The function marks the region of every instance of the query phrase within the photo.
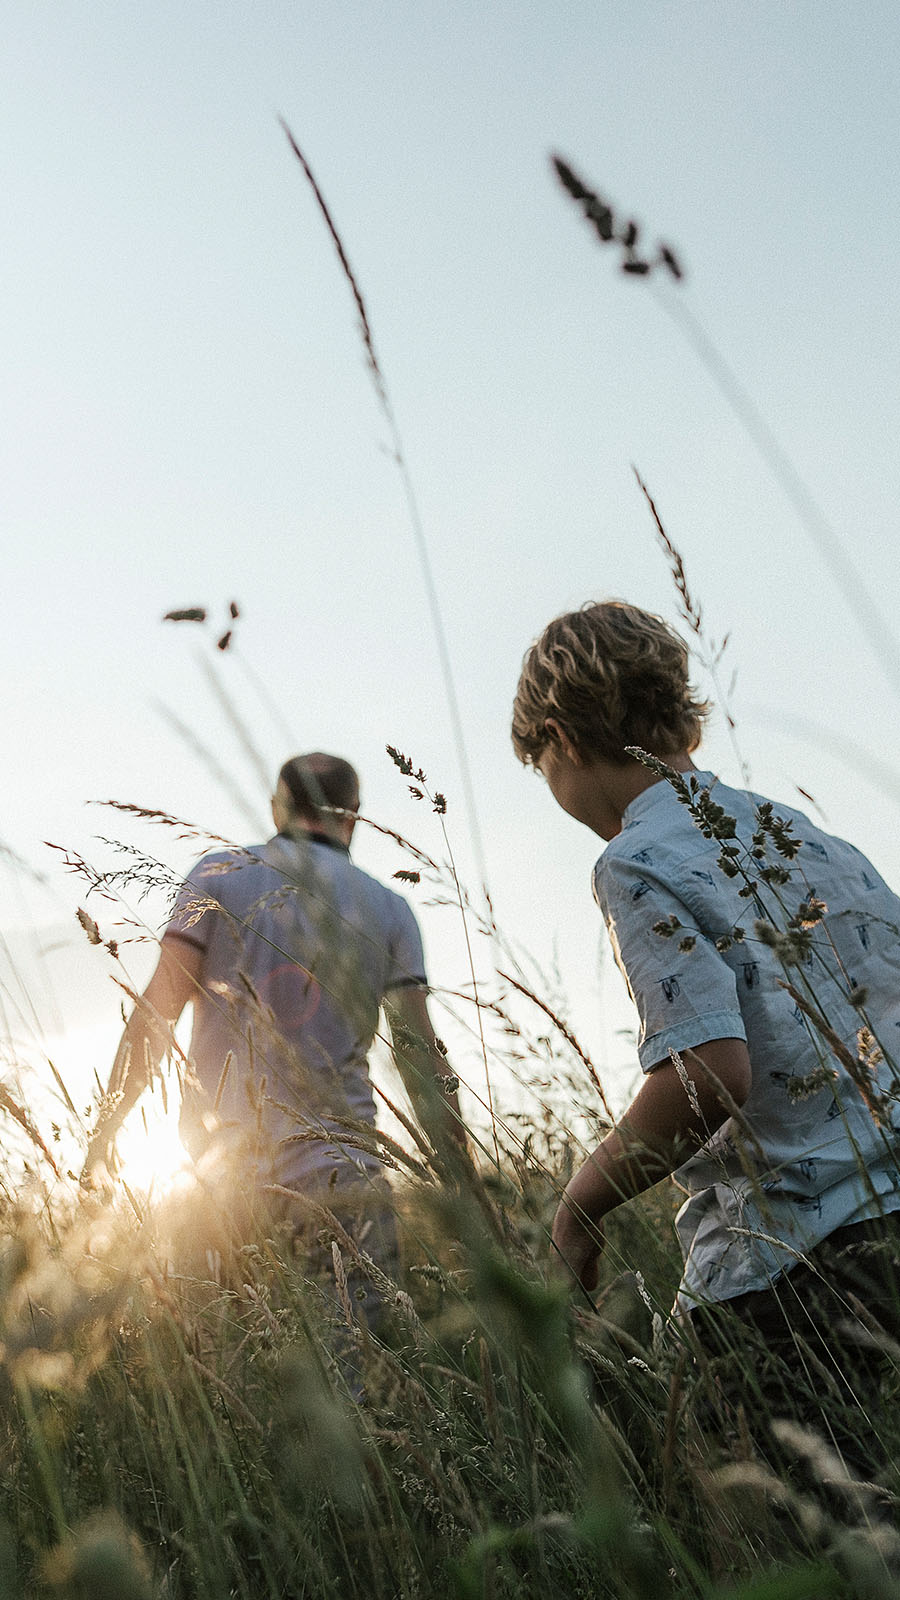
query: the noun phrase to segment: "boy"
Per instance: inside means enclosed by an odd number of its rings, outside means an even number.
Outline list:
[[[512,734],[517,755],[540,771],[561,807],[609,842],[594,872],[594,890],[640,1018],[639,1055],[646,1078],[630,1107],[569,1183],[553,1224],[554,1249],[584,1289],[595,1288],[604,1214],[674,1171],[689,1195],[675,1221],[686,1264],[677,1302],[709,1347],[717,1348],[725,1302],[793,1364],[806,1361],[811,1341],[838,1386],[871,1384],[872,1340],[900,1332],[894,1272],[900,1245],[900,1106],[895,1096],[900,1045],[900,902],[855,847],[824,834],[801,813],[727,787],[692,762],[708,708],[690,687],[686,644],[661,619],[622,602],[605,602],[556,618],[527,653],[515,699]],[[847,1335],[849,1352],[837,1349],[835,1327],[852,1318],[862,1300],[870,1327]]]

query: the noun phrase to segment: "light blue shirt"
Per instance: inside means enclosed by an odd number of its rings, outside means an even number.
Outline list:
[[[678,1300],[681,1306],[722,1300],[766,1286],[836,1228],[900,1208],[900,1072],[900,901],[856,847],[820,831],[803,813],[784,805],[773,807],[802,846],[792,861],[779,854],[768,837],[764,859],[754,859],[752,838],[762,797],[728,788],[707,771],[693,775],[735,821],[738,874],[728,878],[718,863],[723,841],[705,838],[668,780],[656,783],[636,798],[624,813],[623,828],[596,864],[593,889],[640,1018],[639,1055],[645,1072],[711,1039],[745,1039],[752,1067],[752,1087],[743,1108],[744,1132],[730,1118],[674,1176],[689,1194],[675,1221],[686,1263]],[[758,919],[782,930],[811,895],[827,907],[801,963],[786,966],[754,930]],[[872,1110],[823,1035],[785,988],[787,982],[815,1009],[856,1059],[863,1026],[870,1028],[877,1058],[872,1064]],[[785,884],[764,883],[759,869],[774,866],[790,872]],[[675,918],[669,937],[653,929]],[[752,896],[740,895],[749,878],[756,886]],[[736,925],[745,935],[733,942]]]
[[[195,944],[203,953],[200,992],[195,1000],[190,1058],[198,1081],[185,1090],[181,1133],[195,1153],[215,1135],[221,1145],[229,1129],[241,1137],[259,1122],[273,1180],[290,1186],[322,1178],[342,1162],[377,1170],[378,1159],[340,1139],[347,1120],[374,1125],[375,1106],[367,1059],[377,1026],[381,1002],[391,989],[426,983],[422,943],[416,917],[402,897],[357,867],[342,847],[308,838],[279,835],[265,844],[206,855],[193,869],[179,895],[166,935]]]

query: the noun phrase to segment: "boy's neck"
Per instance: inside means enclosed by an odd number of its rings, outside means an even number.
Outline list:
[[[635,761],[623,766],[599,759],[591,764],[595,783],[595,803],[583,821],[603,838],[608,841],[620,834],[626,809],[644,791],[666,780],[660,778],[650,769]],[[696,767],[689,752],[683,751],[676,754],[663,757],[667,765],[680,772],[695,771]]]
[[[597,755],[587,755],[578,748],[565,728],[556,719],[550,718],[546,724],[548,739],[537,764],[558,804],[570,815],[608,842],[619,834],[627,807],[645,790],[662,781],[652,770],[636,759],[628,758],[623,762],[614,762]],[[658,751],[648,752],[679,772],[696,770],[689,750],[663,755]]]

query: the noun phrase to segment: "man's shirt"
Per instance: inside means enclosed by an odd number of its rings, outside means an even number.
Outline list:
[[[640,1018],[639,1055],[645,1071],[719,1037],[746,1040],[752,1068],[752,1088],[742,1109],[743,1133],[730,1118],[675,1175],[690,1195],[675,1220],[686,1261],[680,1304],[723,1300],[767,1285],[806,1251],[840,1226],[900,1208],[900,1100],[900,1073],[900,901],[862,854],[846,841],[825,834],[802,813],[783,805],[773,807],[801,847],[792,861],[779,854],[768,837],[765,859],[754,858],[751,845],[762,797],[728,788],[707,771],[693,775],[736,823],[737,876],[727,877],[718,863],[723,840],[705,838],[667,780],[646,789],[626,810],[621,830],[594,868],[594,890]],[[828,909],[811,927],[810,948],[799,963],[786,965],[754,929],[758,919],[781,931],[812,896]],[[854,1058],[869,1047],[870,1103],[786,984],[820,1016]],[[773,866],[790,872],[786,884],[764,883],[759,870]],[[670,936],[653,930],[665,922]]]
[[[393,988],[426,983],[422,943],[415,916],[403,898],[358,868],[343,846],[312,837],[279,835],[265,844],[207,855],[193,868],[179,896],[165,937],[186,940],[203,951],[202,988],[195,1000],[191,1058],[199,1087],[187,1089],[182,1114],[182,1136],[196,1152],[215,1127],[251,1132],[258,1117],[265,1141],[275,1158],[271,1176],[287,1185],[324,1175],[342,1154],[375,1168],[375,1159],[336,1140],[319,1140],[315,1134],[338,1134],[346,1118],[374,1125],[375,1107],[367,1059],[376,1032],[381,1001]]]

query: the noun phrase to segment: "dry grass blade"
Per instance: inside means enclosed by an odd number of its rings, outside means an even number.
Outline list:
[[[42,886],[47,884],[48,880],[45,874],[41,873],[26,860],[6,844],[0,841],[0,858],[17,871],[22,873],[32,882]]]
[[[356,1322],[353,1311],[346,1271],[338,1242],[333,1239],[331,1249],[336,1288],[338,1296],[346,1322],[351,1329],[356,1329]]]
[[[192,823],[161,810],[143,807],[136,804],[107,799],[91,803],[136,816],[141,820],[180,830],[179,838],[186,840],[202,840],[223,845],[229,848],[234,848],[233,842],[224,837],[207,831]]]
[[[604,1110],[611,1122],[614,1120],[595,1066],[575,1036],[561,1017],[528,986],[508,973],[498,970],[498,976],[529,1000],[550,1020],[586,1067],[599,1097]]]
[[[895,631],[882,614],[857,563],[752,398],[683,299],[660,295],[660,303],[680,328],[785,495],[832,575],[842,602],[853,613],[872,657],[896,693],[900,691],[900,649]]]
[[[360,287],[350,265],[343,242],[310,166],[284,119],[278,119],[312,190],[336,250],[342,270],[350,286],[357,309],[366,357],[379,402],[390,432],[393,456],[401,476],[431,617],[466,800],[471,835],[481,883],[487,896],[487,876],[470,766],[452,665],[420,510],[385,380],[375,352],[370,322]]]
[[[82,1120],[72,1100],[66,1085],[53,1060],[48,1056],[46,1058],[47,1064],[61,1094],[64,1104],[71,1115],[78,1121]]]
[[[240,1397],[231,1385],[210,1367],[199,1359],[192,1351],[186,1350],[185,1355],[195,1370],[211,1384],[259,1437],[265,1437],[265,1429],[259,1420]]]
[[[59,1170],[55,1161],[40,1133],[26,1111],[9,1093],[5,1087],[0,1083],[0,1109],[5,1110],[23,1130],[31,1141],[48,1162],[55,1176],[59,1177]]]
[[[209,661],[201,656],[199,664],[226,720],[232,729],[249,763],[255,771],[260,783],[262,794],[268,794],[271,782],[271,775],[268,764],[256,745],[249,729]],[[220,638],[216,647],[220,650],[226,649],[231,636],[230,630],[224,637],[226,644]]]
[[[232,775],[218,760],[215,754],[201,740],[194,729],[183,722],[176,712],[162,702],[155,702],[155,710],[172,728],[192,755],[198,758],[244,816],[256,835],[262,817],[256,807],[245,795]]]
[[[440,864],[429,855],[397,831],[361,813],[357,813],[356,821],[371,829],[382,836],[394,840],[405,852],[435,875],[440,876],[442,870]]]
[[[362,292],[352,269],[341,237],[313,172],[286,121],[280,116],[279,122],[311,188],[337,253],[341,268],[353,295],[359,318],[361,334],[372,374],[384,407],[389,410],[384,380],[375,350],[372,332]]]
[[[682,602],[682,615],[698,638],[702,632],[702,611],[700,605],[694,602],[688,586],[682,557],[666,532],[653,499],[637,468],[633,466],[634,475],[651,511],[660,541],[668,557],[674,581]]]
[[[859,1092],[870,1114],[880,1127],[886,1122],[888,1109],[883,1097],[879,1095],[865,1060],[854,1055],[817,1009],[789,982],[781,980],[781,985],[823,1038],[838,1061],[844,1066]]]

